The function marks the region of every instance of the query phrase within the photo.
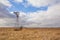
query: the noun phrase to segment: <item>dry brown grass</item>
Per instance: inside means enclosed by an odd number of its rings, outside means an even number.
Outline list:
[[[14,31],[14,28],[0,28],[0,40],[60,40],[60,28],[54,28],[56,29],[50,28],[51,29],[45,28],[39,28],[41,29],[35,28],[36,29],[30,28],[31,29],[27,28],[23,28],[23,29],[18,31]]]

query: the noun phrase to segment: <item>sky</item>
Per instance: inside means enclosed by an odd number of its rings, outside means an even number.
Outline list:
[[[0,0],[0,17],[1,21],[0,19],[1,23],[0,21],[0,26],[7,26],[11,26],[11,27],[15,25],[15,18],[16,18],[13,12],[16,11],[17,11],[20,13],[19,17],[20,15],[19,21],[20,19],[20,25],[23,25],[25,27],[34,27],[32,28],[39,27],[43,27],[41,28],[48,27],[46,28],[55,27],[60,27],[60,0]],[[11,21],[12,21],[12,22],[11,23]],[[3,25],[3,24],[4,24],[5,25]]]

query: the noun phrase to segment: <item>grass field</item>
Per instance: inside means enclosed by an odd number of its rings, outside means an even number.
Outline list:
[[[0,28],[0,40],[60,40],[60,28],[34,28],[36,29],[30,28],[31,29],[27,28],[24,28],[21,30],[16,31],[15,28]]]

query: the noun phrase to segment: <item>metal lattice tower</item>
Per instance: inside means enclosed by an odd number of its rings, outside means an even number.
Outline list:
[[[21,30],[22,28],[22,26],[18,26],[22,24],[20,23],[19,25],[19,12],[14,12],[14,13],[16,16],[16,27],[19,28],[14,30]]]
[[[19,27],[19,12],[14,12],[14,13],[16,16],[16,27]]]

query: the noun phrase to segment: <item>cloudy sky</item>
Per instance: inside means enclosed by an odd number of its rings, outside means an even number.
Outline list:
[[[15,15],[13,13],[14,11],[18,11],[20,13],[20,17],[19,21],[20,19],[20,24],[24,26],[25,27],[49,27],[47,28],[54,27],[60,27],[60,0],[0,0],[0,26],[11,26],[11,27],[15,25],[14,22],[15,24]]]

